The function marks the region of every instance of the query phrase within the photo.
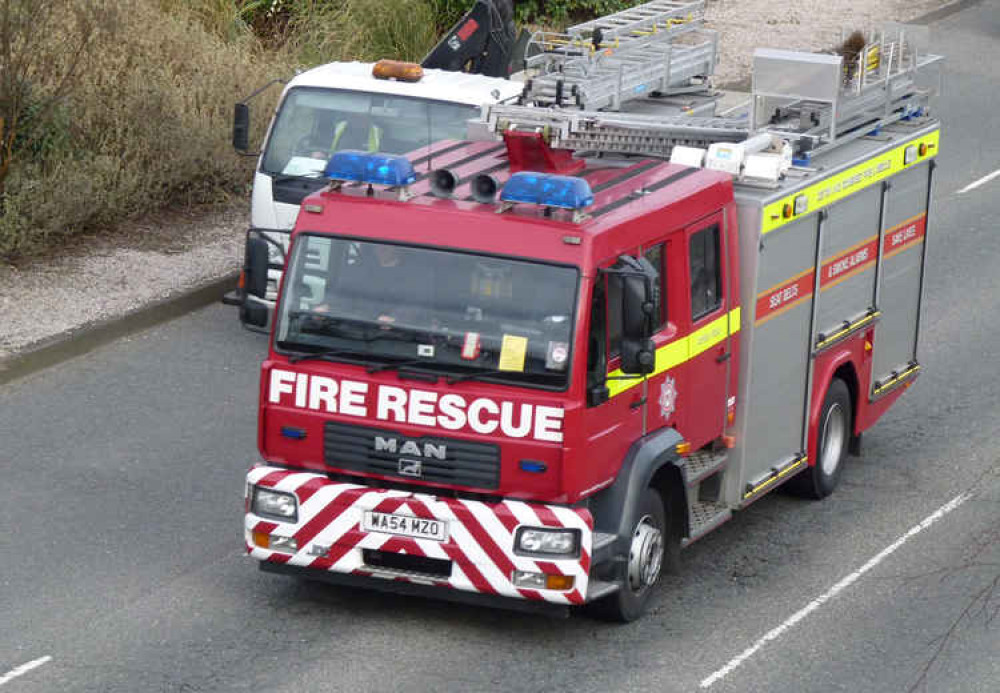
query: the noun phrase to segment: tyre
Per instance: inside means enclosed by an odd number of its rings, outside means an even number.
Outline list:
[[[677,553],[673,548],[667,549],[665,544],[676,542],[679,551],[679,543],[668,527],[663,499],[655,489],[647,488],[643,493],[630,535],[629,553],[624,569],[623,581],[618,591],[593,605],[595,614],[602,619],[629,623],[639,618],[645,611],[653,591],[663,571],[665,556],[673,556]]]
[[[821,409],[817,430],[815,445],[817,458],[815,464],[809,467],[789,482],[790,490],[799,495],[815,499],[821,499],[831,494],[839,482],[852,433],[853,408],[848,387],[842,379],[836,378],[831,381]]]

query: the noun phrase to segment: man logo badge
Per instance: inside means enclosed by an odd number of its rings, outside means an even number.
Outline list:
[[[398,461],[398,473],[403,476],[418,477],[422,477],[422,465],[421,461],[416,459],[400,458]]]

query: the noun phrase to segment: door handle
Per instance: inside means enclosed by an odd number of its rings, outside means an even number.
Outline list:
[[[729,360],[731,357],[731,352],[726,351],[718,355],[716,359],[717,363],[722,363]]]
[[[642,406],[647,402],[647,398],[641,397],[633,400],[630,404],[630,409],[636,409]]]

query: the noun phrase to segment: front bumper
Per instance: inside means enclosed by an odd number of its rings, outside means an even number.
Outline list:
[[[248,555],[267,563],[304,569],[315,575],[329,573],[455,590],[462,592],[563,605],[583,604],[586,600],[593,541],[593,520],[588,510],[507,500],[497,503],[438,497],[426,494],[334,482],[322,475],[264,466],[253,468],[247,475],[247,490],[256,485],[295,494],[298,500],[298,517],[294,524],[261,517],[247,510],[244,529]],[[580,531],[580,555],[572,558],[537,558],[514,554],[514,536],[520,525],[573,528]],[[444,521],[448,526],[448,539],[442,542],[362,530],[362,520],[366,510]],[[562,590],[516,587],[512,579],[515,571],[573,577],[572,588]],[[378,555],[395,554],[412,557],[419,567],[420,558],[436,559],[436,566],[445,568],[432,574],[410,569],[371,564],[376,551]],[[296,552],[263,548],[255,543],[255,534],[295,538]]]

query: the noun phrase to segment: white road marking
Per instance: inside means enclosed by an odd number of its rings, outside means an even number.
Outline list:
[[[826,592],[795,613],[784,622],[767,633],[751,646],[729,661],[726,665],[699,682],[702,689],[708,688],[728,675],[756,653],[766,644],[777,639],[815,610],[847,588],[893,553],[911,538],[933,524],[968,500],[971,494],[963,493],[952,500],[927,517],[873,557],[858,569],[840,580]]]
[[[986,183],[1000,175],[1000,169],[998,169],[993,172],[971,183],[958,191],[957,194],[962,194],[972,190]]]
[[[0,676],[0,686],[9,682],[52,660],[52,656],[45,656],[22,665]]]

